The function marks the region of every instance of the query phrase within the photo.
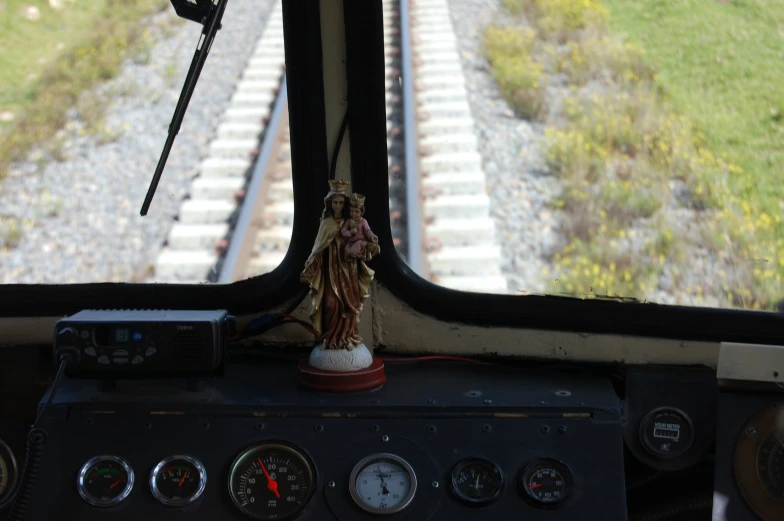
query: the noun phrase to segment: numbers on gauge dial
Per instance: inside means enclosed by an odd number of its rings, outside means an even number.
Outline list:
[[[416,490],[416,477],[410,465],[401,458],[390,454],[370,457],[357,464],[352,474],[352,487],[351,492],[354,499],[361,508],[372,513],[382,514],[398,512],[407,506],[412,500]]]
[[[150,486],[155,498],[168,506],[183,506],[193,502],[201,496],[206,486],[206,472],[202,464],[194,458],[184,455],[167,457],[163,460],[153,469],[150,479]]]
[[[565,501],[570,492],[572,479],[571,474],[567,466],[557,460],[543,459],[529,465],[524,474],[523,486],[529,498],[540,505],[554,505]]]
[[[300,514],[311,496],[313,484],[313,474],[307,461],[295,450],[286,446],[269,444],[250,449],[240,456],[235,464],[231,479],[231,490],[234,502],[241,510],[254,519],[271,520],[293,518]]]

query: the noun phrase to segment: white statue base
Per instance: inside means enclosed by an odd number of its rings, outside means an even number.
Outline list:
[[[347,372],[360,370],[369,367],[373,364],[373,357],[370,351],[363,343],[352,350],[338,349],[334,349],[324,350],[320,345],[314,348],[311,353],[309,359],[309,363],[311,367],[325,371],[340,372]]]

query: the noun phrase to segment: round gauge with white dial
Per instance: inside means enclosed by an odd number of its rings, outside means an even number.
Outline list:
[[[351,473],[349,483],[351,496],[359,507],[368,512],[376,514],[390,514],[401,511],[409,505],[413,499],[416,492],[417,482],[415,473],[410,464],[398,456],[387,453],[382,453],[366,457],[357,463]]]

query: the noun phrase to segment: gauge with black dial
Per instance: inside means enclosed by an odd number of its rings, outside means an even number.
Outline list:
[[[150,485],[153,495],[162,503],[168,506],[183,506],[191,503],[200,497],[206,486],[207,475],[203,466],[199,461],[192,457],[184,455],[169,456],[158,463],[151,473],[150,478]]]
[[[676,458],[685,454],[691,447],[694,440],[694,431],[691,419],[685,412],[673,407],[660,407],[649,412],[642,421],[640,425],[640,436],[644,447],[655,457],[663,460]]]
[[[13,497],[17,478],[17,468],[14,456],[9,447],[0,439],[0,508],[7,506]]]
[[[544,506],[551,506],[561,503],[566,500],[571,490],[572,480],[571,473],[566,465],[556,460],[550,459],[540,459],[528,465],[523,474],[522,486],[527,497],[535,503]]]
[[[485,459],[475,458],[461,461],[454,469],[451,476],[453,493],[462,501],[473,506],[486,505],[498,498],[504,486],[503,474],[497,465]]]
[[[315,491],[316,483],[314,467],[308,458],[299,450],[288,445],[277,442],[268,442],[249,448],[238,456],[232,464],[229,479],[229,490],[233,501],[242,512],[252,518],[260,520],[275,520],[294,519],[303,513]]]
[[[134,474],[129,464],[121,458],[116,456],[105,455],[95,457],[86,462],[80,470],[77,483],[79,493],[83,499],[92,505],[100,507],[110,507],[118,504],[128,497],[132,489],[134,481]]]
[[[411,503],[416,492],[417,484],[416,476],[411,465],[402,458],[393,454],[382,453],[369,456],[359,461],[352,470],[349,480],[349,491],[356,504],[365,511],[375,514],[391,514],[401,511]]]

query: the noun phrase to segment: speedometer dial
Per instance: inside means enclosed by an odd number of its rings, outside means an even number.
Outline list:
[[[232,500],[243,513],[259,521],[293,519],[301,515],[312,497],[316,487],[313,466],[303,453],[287,445],[279,443],[265,443],[247,449],[237,457],[231,467],[229,487]]]

